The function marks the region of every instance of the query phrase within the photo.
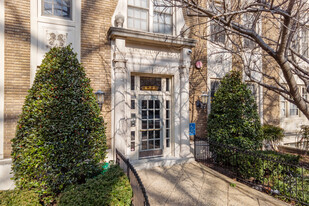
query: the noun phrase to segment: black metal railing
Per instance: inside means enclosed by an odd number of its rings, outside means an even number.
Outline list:
[[[132,205],[137,206],[150,206],[147,194],[143,184],[137,172],[133,166],[128,159],[126,159],[116,148],[116,162],[124,171],[129,179],[133,192],[133,194]]]
[[[254,188],[272,195],[280,197],[302,205],[309,205],[309,169],[308,165],[298,163],[297,157],[281,155],[272,151],[271,152],[259,151],[249,151],[230,146],[209,141],[204,138],[194,137],[194,155],[196,161],[202,162],[224,174],[244,183],[248,184]]]

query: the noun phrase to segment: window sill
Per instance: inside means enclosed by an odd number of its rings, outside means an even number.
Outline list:
[[[110,27],[108,34],[109,39],[113,40],[120,37],[120,38],[124,38],[129,41],[132,42],[150,43],[152,44],[170,46],[182,48],[185,47],[193,48],[196,44],[196,40],[188,38],[185,38],[177,36],[167,35],[168,34],[155,33],[140,31],[123,28],[115,27]]]

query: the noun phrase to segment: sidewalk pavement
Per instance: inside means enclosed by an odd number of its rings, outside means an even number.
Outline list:
[[[139,170],[138,173],[146,189],[151,206],[157,205],[198,206],[236,206],[240,205],[249,206],[253,206],[257,205],[262,206],[288,205],[288,204],[264,193],[258,191],[248,186],[233,180],[197,162],[190,162],[192,163],[179,164],[167,167],[156,167],[145,170]]]

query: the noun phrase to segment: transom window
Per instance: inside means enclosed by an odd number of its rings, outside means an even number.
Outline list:
[[[43,0],[42,3],[42,15],[47,16],[53,16],[71,19],[72,17],[72,0]]]
[[[144,31],[148,31],[157,33],[172,34],[173,28],[172,30],[173,20],[172,7],[168,3],[163,0],[155,0],[157,1],[149,0],[128,0],[128,2],[127,27],[133,29]]]

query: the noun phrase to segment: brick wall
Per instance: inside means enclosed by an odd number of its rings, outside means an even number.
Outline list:
[[[105,92],[105,101],[102,110],[102,114],[106,124],[106,132],[108,145],[110,146],[111,142],[111,72],[111,50],[110,43],[107,38],[107,34],[108,30],[111,26],[111,19],[118,2],[118,0],[82,0],[81,45],[81,60],[88,76],[91,80],[91,85],[94,91],[101,90]]]
[[[30,86],[30,1],[16,0],[17,1],[5,0],[5,52],[4,91],[5,91],[4,108],[4,158],[9,158],[11,153],[11,140],[15,135],[15,131],[18,117],[21,113],[21,109]]]
[[[201,100],[200,97],[203,91],[208,92],[207,85],[207,42],[198,38],[198,36],[206,35],[207,30],[205,24],[203,24],[198,26],[194,27],[190,30],[191,33],[190,38],[196,39],[197,41],[196,47],[192,49],[193,52],[191,56],[192,58],[192,65],[190,68],[190,72],[189,83],[190,87],[189,94],[189,101],[190,107],[189,105],[190,115],[190,122],[196,123],[196,135],[204,138],[207,132],[206,130],[207,124],[207,109],[196,108],[196,101]],[[196,24],[201,21],[204,21],[204,18],[195,17],[187,16],[187,12],[184,10],[183,12],[187,26],[192,26]],[[197,70],[194,65],[198,60],[203,62],[203,68]]]
[[[263,116],[264,124],[270,124],[279,126],[280,122],[280,97],[277,93],[273,92],[272,91],[265,88],[263,88],[263,97],[264,95],[263,102]],[[272,76],[279,80],[280,69],[277,63],[275,62],[273,58],[272,58],[264,52],[263,53],[263,59],[262,57],[263,65],[263,70],[267,75]],[[263,19],[262,30],[265,36],[269,38],[270,39],[277,39],[277,38],[280,34],[279,35],[279,31],[273,24],[274,20],[271,18],[273,18],[270,14],[269,17]],[[263,78],[264,83],[271,85],[277,85],[274,81],[267,78]],[[271,42],[266,42],[270,45],[274,44]]]

